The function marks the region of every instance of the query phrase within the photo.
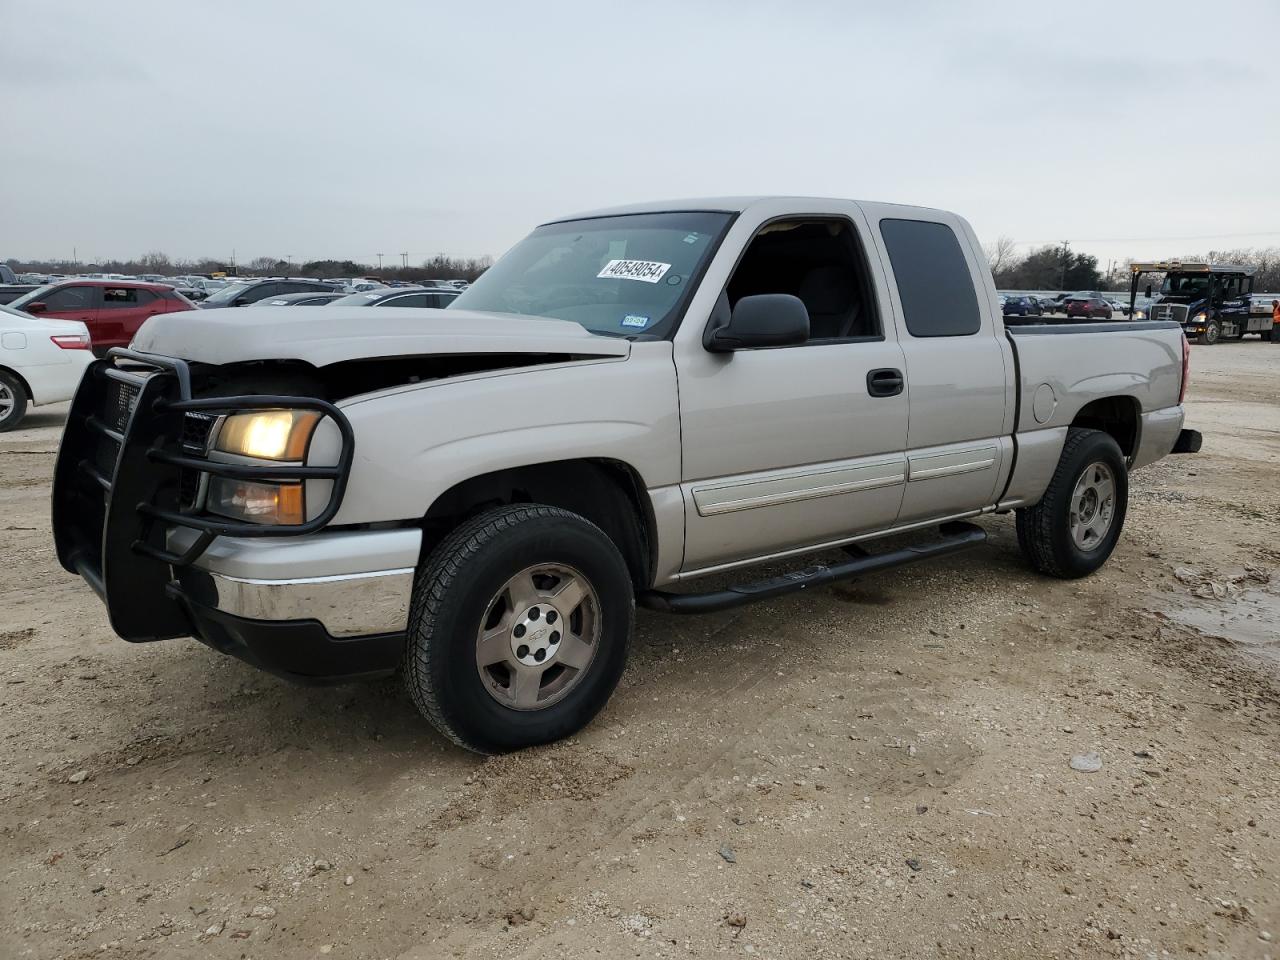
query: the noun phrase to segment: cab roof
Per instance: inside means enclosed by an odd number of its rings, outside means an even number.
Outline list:
[[[832,198],[777,195],[744,196],[693,198],[645,202],[586,211],[545,221],[550,224],[602,217],[654,213],[687,212],[707,212],[742,213],[754,205],[766,203],[774,204],[780,201],[794,201],[799,208],[812,207],[814,203],[827,201],[840,204],[854,202],[847,198]],[[901,206],[908,209],[941,213],[930,208],[906,205],[877,204],[877,206]]]

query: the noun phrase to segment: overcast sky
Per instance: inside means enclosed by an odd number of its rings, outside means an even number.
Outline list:
[[[346,258],[498,254],[540,220],[579,210],[644,199],[763,193],[839,196],[940,206],[967,216],[986,242],[1001,234],[1030,243],[1067,241],[1101,259],[1174,255],[1223,247],[1280,245],[1280,2],[942,2],[825,0],[644,2],[481,2],[207,0],[0,0],[0,257],[101,259],[162,250],[174,256]]]

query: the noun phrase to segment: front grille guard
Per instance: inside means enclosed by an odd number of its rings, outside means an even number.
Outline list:
[[[172,436],[161,434],[145,447],[146,462],[233,480],[286,481],[331,480],[333,485],[326,506],[314,517],[298,525],[265,525],[201,515],[161,506],[148,499],[137,502],[134,509],[143,520],[139,536],[130,543],[131,550],[173,566],[188,566],[201,556],[218,536],[251,537],[303,536],[320,530],[332,520],[342,503],[354,454],[354,433],[347,418],[335,405],[317,398],[289,396],[245,396],[193,398],[189,365],[182,360],[141,353],[123,348],[112,348],[101,366],[95,366],[92,374],[125,383],[139,390],[137,403],[124,432],[116,431],[92,414],[85,419],[90,430],[116,443],[120,449],[112,476],[105,475],[89,458],[78,461],[78,468],[111,499],[131,446],[128,441],[136,426],[149,415],[177,414],[180,420],[187,412],[215,415],[285,408],[314,410],[333,420],[341,436],[341,449],[336,466],[291,466],[215,462],[183,453],[181,429]],[[155,525],[181,527],[196,531],[197,537],[180,553],[148,542]],[[115,365],[117,360],[152,372],[139,374]],[[152,380],[158,376],[171,381],[162,392]],[[104,530],[104,540],[111,540],[111,530]]]

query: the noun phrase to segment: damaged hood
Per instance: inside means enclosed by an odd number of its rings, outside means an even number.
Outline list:
[[[560,354],[604,357],[629,355],[630,343],[623,339],[592,334],[579,324],[560,320],[454,309],[353,307],[324,306],[296,308],[246,308],[208,311],[194,310],[157,315],[141,326],[131,346],[134,350],[218,365],[257,360],[301,360],[319,368],[342,361],[388,357],[497,353]]]

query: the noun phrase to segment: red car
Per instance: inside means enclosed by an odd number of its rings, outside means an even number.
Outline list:
[[[1113,314],[1111,306],[1106,300],[1099,298],[1067,298],[1066,303],[1066,313],[1069,318],[1103,319],[1110,320]]]
[[[94,353],[102,357],[110,347],[128,345],[143,322],[155,314],[196,309],[195,305],[168,285],[133,281],[96,280],[68,280],[40,287],[11,302],[9,306],[33,315],[58,319],[83,321],[88,328]]]

